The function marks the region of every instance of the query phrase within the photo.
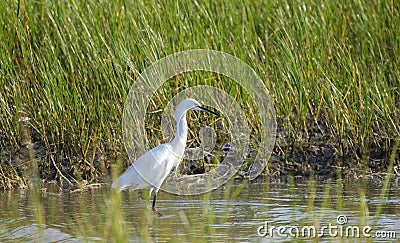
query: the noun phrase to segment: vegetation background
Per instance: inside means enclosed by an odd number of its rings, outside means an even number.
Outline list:
[[[278,134],[276,147],[270,163],[269,172],[276,175],[288,173],[318,173],[329,174],[333,167],[358,175],[362,172],[373,173],[386,171],[390,155],[394,156],[395,167],[399,161],[399,154],[393,149],[400,136],[400,37],[400,3],[394,0],[368,1],[218,1],[131,1],[127,0],[111,1],[40,1],[8,0],[0,2],[0,184],[3,189],[26,185],[32,173],[38,173],[42,179],[78,182],[95,180],[100,176],[108,173],[116,158],[125,158],[121,132],[121,118],[125,99],[136,75],[158,59],[182,50],[199,49],[214,49],[232,54],[250,65],[264,81],[273,98],[278,120]],[[249,97],[237,86],[218,76],[201,73],[194,77],[180,76],[165,85],[153,99],[149,112],[162,109],[168,100],[184,88],[200,84],[207,84],[222,88],[238,99],[252,123],[255,141],[259,132],[255,118],[256,112]],[[156,131],[160,124],[156,112],[147,124],[148,131]],[[159,143],[159,134],[152,132],[153,144]]]

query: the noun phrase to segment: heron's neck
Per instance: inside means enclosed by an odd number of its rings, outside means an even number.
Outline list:
[[[178,122],[177,120],[177,129],[176,134],[171,144],[178,153],[183,155],[184,150],[186,146],[187,136],[188,131],[188,127],[186,119],[186,114],[184,114]]]

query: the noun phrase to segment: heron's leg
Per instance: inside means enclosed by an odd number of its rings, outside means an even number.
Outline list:
[[[163,215],[160,213],[160,211],[159,213],[155,207],[156,200],[157,194],[157,192],[155,191],[153,200],[152,205],[152,211],[160,217]]]

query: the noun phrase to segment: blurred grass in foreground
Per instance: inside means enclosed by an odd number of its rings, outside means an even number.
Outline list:
[[[362,167],[365,171],[386,168],[395,140],[399,139],[400,97],[399,93],[400,67],[400,7],[397,1],[349,1],[342,3],[327,1],[268,1],[264,2],[240,1],[185,2],[167,1],[160,3],[153,1],[10,1],[0,2],[0,40],[0,178],[3,189],[24,184],[25,162],[29,161],[22,133],[24,129],[28,130],[38,163],[41,178],[74,181],[94,180],[101,174],[107,173],[114,158],[125,153],[121,133],[121,119],[124,101],[135,76],[156,60],[178,51],[200,48],[219,50],[234,55],[250,65],[263,79],[273,98],[277,114],[280,137],[277,144],[284,153],[306,147],[314,133],[321,133],[321,142],[335,144],[338,156],[355,159],[361,163],[341,164],[337,166]],[[209,82],[211,75],[201,74],[194,78],[176,78],[159,91],[152,101],[151,108],[162,109],[167,101],[185,87]],[[253,124],[255,140],[259,131],[253,119],[257,113],[245,92],[233,84],[227,84],[224,79],[213,78],[210,84],[228,90],[243,107]],[[384,162],[366,162],[375,151]],[[151,131],[160,126],[155,118],[147,125]],[[160,143],[155,138],[152,143]]]

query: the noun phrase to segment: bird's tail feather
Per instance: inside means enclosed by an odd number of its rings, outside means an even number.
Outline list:
[[[126,171],[112,183],[112,188],[119,192],[126,189],[133,190],[145,188],[147,184],[139,174],[134,166],[132,166]]]

